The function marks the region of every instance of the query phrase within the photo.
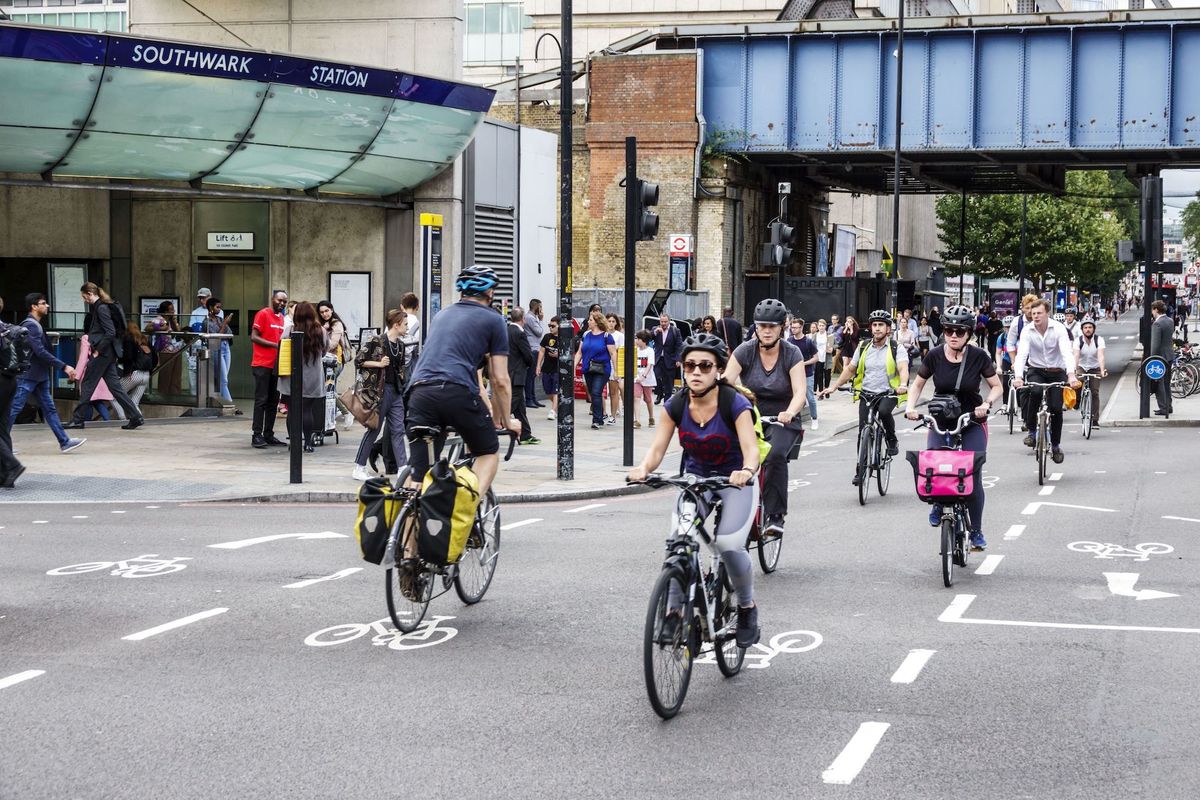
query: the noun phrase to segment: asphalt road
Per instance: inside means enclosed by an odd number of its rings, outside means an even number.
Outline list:
[[[1200,499],[1187,489],[1200,430],[1100,429],[1089,442],[1067,427],[1067,459],[1042,493],[1031,457],[1015,436],[994,432],[988,460],[987,560],[977,553],[951,590],[941,586],[937,538],[913,492],[907,464],[897,464],[889,494],[860,508],[849,483],[854,450],[847,435],[807,451],[793,466],[792,513],[779,571],[755,578],[764,636],[741,675],[725,680],[711,664],[697,664],[683,713],[667,723],[653,715],[642,687],[640,641],[647,596],[658,571],[672,497],[667,494],[505,508],[500,568],[485,601],[467,609],[451,591],[430,606],[436,625],[400,640],[389,634],[381,568],[360,561],[353,538],[284,538],[224,549],[210,546],[289,533],[352,533],[353,509],[327,506],[7,505],[0,510],[0,731],[0,798],[418,797],[682,797],[691,795],[886,798],[1191,798],[1200,792],[1194,663],[1200,658],[1200,581],[1194,576],[1200,532]],[[184,568],[140,579],[96,571],[54,575],[72,564],[126,560],[150,554]],[[181,626],[155,633],[158,626],[208,613]],[[906,434],[901,446],[918,449],[921,434]]]

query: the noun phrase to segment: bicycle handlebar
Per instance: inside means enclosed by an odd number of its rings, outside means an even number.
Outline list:
[[[1062,388],[1066,386],[1066,382],[1058,382],[1045,383],[1029,382],[1024,382],[1024,388]]]
[[[497,429],[497,435],[507,435],[510,439],[507,452],[503,460],[507,462],[512,458],[518,439],[518,435],[510,429]]]
[[[667,486],[672,486],[683,489],[692,488],[704,488],[718,490],[733,487],[727,477],[721,476],[702,477],[687,473],[677,476],[666,476],[660,473],[651,473],[644,479],[639,481],[627,480],[627,485],[645,485],[655,488],[661,488]]]
[[[940,435],[949,436],[958,435],[971,424],[981,424],[971,413],[964,413],[958,417],[958,423],[954,429],[950,430],[945,430],[941,428],[936,419],[929,415],[921,415],[921,422],[917,425],[915,429],[919,429],[923,427],[928,427]]]

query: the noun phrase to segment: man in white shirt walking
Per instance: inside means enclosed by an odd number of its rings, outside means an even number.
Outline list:
[[[1043,383],[1065,382],[1073,386],[1077,385],[1071,336],[1066,327],[1049,317],[1049,303],[1041,298],[1030,304],[1031,322],[1023,328],[1014,363],[1015,386],[1020,390],[1026,382]],[[1062,388],[1048,389],[1047,402],[1050,412],[1050,439],[1053,463],[1061,464],[1065,458],[1060,446],[1063,420]],[[1023,414],[1029,434],[1024,439],[1025,446],[1034,447],[1036,443],[1036,417],[1044,389],[1030,387],[1026,393]]]

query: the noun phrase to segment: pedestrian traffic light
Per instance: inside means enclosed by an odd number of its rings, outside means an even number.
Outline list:
[[[769,243],[763,245],[762,252],[762,259],[765,267],[780,267],[790,264],[795,243],[796,228],[781,221],[776,221],[769,224]]]
[[[643,241],[653,240],[657,235],[659,224],[658,215],[648,209],[657,205],[659,201],[659,188],[658,184],[638,179],[637,184],[637,206],[634,214],[636,241]]]

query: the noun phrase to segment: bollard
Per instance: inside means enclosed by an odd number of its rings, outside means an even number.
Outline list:
[[[289,437],[290,473],[290,483],[296,484],[302,483],[303,444],[303,416],[304,412],[303,389],[303,333],[293,331],[290,336],[291,357],[290,362],[290,389],[287,424]]]

